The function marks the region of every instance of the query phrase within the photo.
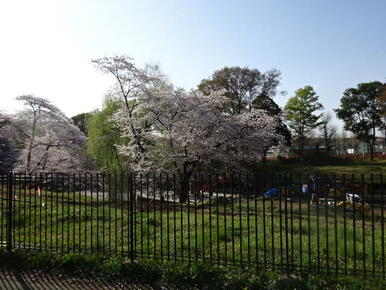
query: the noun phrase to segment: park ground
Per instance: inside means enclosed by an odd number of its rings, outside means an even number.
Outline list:
[[[342,175],[344,174],[349,175],[356,174],[358,175],[363,174],[367,175],[372,174],[377,175],[382,174],[386,174],[386,158],[375,157],[373,161],[368,158],[349,158],[318,156],[305,157],[305,160],[297,159],[271,160],[264,164],[260,162],[256,168],[257,172],[269,174],[282,173],[304,174],[307,173],[331,174]]]

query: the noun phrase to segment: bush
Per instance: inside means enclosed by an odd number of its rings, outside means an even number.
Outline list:
[[[17,250],[10,255],[0,249],[0,265],[16,268],[20,270],[37,269],[45,271],[58,271],[70,275],[75,275],[83,277],[96,275],[103,278],[131,281],[144,284],[161,286],[166,288],[189,289],[306,289],[359,289],[363,288],[370,289],[386,289],[386,283],[382,280],[365,280],[355,277],[336,277],[319,273],[313,273],[301,275],[284,275],[276,271],[265,271],[254,269],[247,270],[233,267],[213,266],[206,264],[193,264],[143,260],[137,263],[132,263],[122,258],[79,254],[79,253],[62,254],[46,252],[38,252],[23,250]]]

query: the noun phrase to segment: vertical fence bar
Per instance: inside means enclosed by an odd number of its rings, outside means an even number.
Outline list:
[[[163,188],[163,177],[162,173],[160,173],[159,180],[160,190],[159,188],[160,196],[160,259],[163,260],[163,236],[164,238],[163,231],[163,203],[164,199]],[[190,261],[190,245],[189,247],[189,263]],[[188,222],[189,226],[190,226],[189,220]],[[188,216],[189,218],[189,215]]]
[[[311,272],[312,268],[311,246],[311,207],[312,197],[307,203],[307,220],[308,232],[307,230],[308,236],[308,272]],[[307,174],[307,187],[309,191],[313,190],[310,185],[310,176],[311,175]],[[314,194],[313,191],[312,194]]]
[[[383,175],[381,174],[380,173],[381,192],[381,246],[382,252],[381,250],[382,269],[382,277],[384,280],[385,276],[385,249],[384,244],[385,246],[384,239],[384,201],[385,185],[383,181]]]
[[[102,254],[105,255],[106,246],[105,243],[105,196],[106,192],[105,183],[106,176],[104,172],[102,175]]]
[[[150,257],[150,207],[149,202],[150,204],[149,187],[149,175],[147,172],[146,177],[146,198],[147,216],[147,255],[149,259]]]
[[[235,264],[235,234],[234,213],[234,201],[235,203],[234,194],[234,176],[232,173],[231,178],[231,196],[232,200],[231,213],[231,219],[232,237],[232,261],[233,267]]]
[[[371,195],[371,206],[370,204],[371,210],[371,225],[372,245],[372,273],[374,279],[375,277],[375,270],[376,272],[375,265],[375,226],[374,207],[375,207],[374,200],[374,177],[372,173],[370,176],[371,187],[370,185],[369,195],[370,193]]]
[[[291,193],[290,202],[290,235],[291,253],[291,271],[295,270],[294,269],[294,225],[293,206],[294,193],[293,186],[293,176],[291,172],[290,177],[290,195]]]
[[[78,242],[77,247],[78,252],[81,252],[82,246],[81,248],[82,242],[81,236],[82,228],[81,224],[82,206],[81,198],[82,184],[82,177],[81,173],[78,173],[78,187],[76,191],[77,195],[78,195],[77,200],[76,202],[75,200],[75,207],[76,209],[76,204],[78,204],[78,211],[75,211],[76,215],[78,216],[77,221],[78,231],[77,236],[78,234]],[[74,191],[74,198],[76,198],[75,193]]]
[[[25,172],[23,175],[23,178],[22,187],[24,198],[23,209],[24,223],[23,236],[23,240],[24,248],[28,247],[27,246],[27,228],[28,224],[27,213],[27,191],[26,184],[27,176]]]
[[[13,212],[12,210],[13,215],[11,216],[13,216],[12,221],[13,219],[12,226],[13,224],[12,230],[13,232],[12,237],[12,241],[13,247],[16,247],[17,234],[16,230],[16,226],[17,208],[17,203],[18,205],[17,198],[17,173],[14,173],[13,176],[13,183],[12,181],[13,186],[12,191],[13,189],[13,196],[12,194],[13,202]],[[40,235],[40,231],[38,235],[39,237]]]
[[[329,203],[328,205],[329,194],[325,195],[325,228],[326,236],[325,240],[326,254],[326,265],[327,273],[329,276],[330,272],[329,255],[329,226],[328,211]],[[327,182],[327,176],[325,173],[324,178],[324,182]]]
[[[174,240],[174,262],[177,262],[177,255],[178,257],[177,250],[177,225],[176,206],[176,176],[177,175],[173,174],[173,216],[173,222]]]
[[[249,182],[250,184],[249,176],[247,173],[246,178],[246,188],[245,192],[246,196],[246,201],[247,213],[246,211],[247,219],[247,258],[248,266],[250,269],[251,265],[251,243],[250,236],[251,238],[250,225],[250,189]]]
[[[137,244],[138,244],[137,237],[137,196],[136,173],[133,173],[132,183],[133,185],[132,189],[133,203],[133,222],[134,240],[134,248],[133,246],[134,254],[134,259],[138,258],[137,257],[137,251],[138,253]]]
[[[34,178],[33,185],[30,185],[34,188],[33,195],[33,206],[34,210],[33,219],[33,248],[37,247],[36,246],[36,236],[37,232],[36,225],[37,222],[36,221],[37,216],[36,211],[36,176],[36,171],[34,174]]]
[[[63,172],[61,175],[61,199],[60,203],[61,211],[61,248],[62,254],[64,251],[64,225],[65,221],[64,216],[64,210],[65,206],[64,201],[65,203],[64,193],[66,192],[65,187],[65,175]]]
[[[275,269],[275,238],[274,219],[274,211],[273,194],[271,194],[270,197],[270,206],[271,224],[271,258],[272,258],[271,262],[271,266],[274,271]],[[270,187],[272,191],[275,186],[273,176],[271,173],[270,180]]]
[[[121,235],[120,239],[121,245],[121,257],[124,257],[124,182],[126,179],[122,171],[120,173],[120,207],[121,216],[120,214],[121,224]]]
[[[130,203],[130,250],[131,254],[130,256],[133,263],[135,259],[134,242],[134,198],[135,200],[134,191],[133,179],[133,175],[131,172],[130,177],[130,187],[129,185],[130,191],[130,199],[129,197]]]
[[[181,254],[181,261],[184,262],[184,223],[183,212],[184,214],[183,205],[183,196],[187,195],[186,194],[185,189],[186,191],[186,185],[181,182],[183,182],[182,180],[183,176],[181,174],[180,177],[180,193],[179,197],[180,213],[180,231],[181,237],[180,235]]]
[[[333,180],[334,204],[334,232],[335,238],[334,236],[335,248],[335,274],[337,278],[339,273],[339,269],[338,246],[338,235],[337,216],[337,190],[338,192],[337,183],[337,177],[335,173],[333,176]]]
[[[99,173],[96,173],[96,254],[99,255],[100,253],[100,246],[99,241],[100,241],[99,222],[99,197],[100,193],[99,180]]]
[[[157,230],[156,208],[157,204],[156,197],[156,176],[154,172],[152,176],[153,180],[153,193],[152,191],[153,197],[153,242],[154,244],[153,253],[155,260],[157,257]]]
[[[53,251],[53,205],[54,201],[53,199],[54,179],[54,175],[52,172],[50,175],[50,216],[50,251]],[[35,193],[36,195],[36,190]],[[80,238],[80,233],[79,235]],[[80,232],[80,230],[78,231]]]
[[[1,180],[0,182],[1,198],[1,202],[0,206],[1,210],[0,219],[0,237],[1,247],[3,247],[4,243],[4,205],[4,178],[5,180],[4,175],[1,174],[0,176]]]
[[[348,273],[347,256],[347,223],[346,210],[345,195],[347,191],[346,179],[346,175],[344,173],[342,178],[343,180],[343,197],[344,201],[343,206],[343,227],[344,253],[344,267],[345,275],[349,274]]]
[[[109,254],[110,256],[112,252],[111,249],[111,243],[112,245],[111,236],[111,204],[112,206],[111,199],[111,191],[112,193],[111,186],[111,173],[108,173],[108,210],[108,246]]]
[[[227,191],[227,185],[226,187],[227,182],[227,178],[226,174],[223,175],[223,179],[224,187],[223,186],[224,194],[224,234],[224,261],[225,267],[227,264],[227,204],[229,200],[229,197]]]
[[[59,175],[60,174],[56,173],[56,181],[55,179],[56,184],[55,193],[56,191],[55,198],[55,206],[56,204],[55,213],[56,211],[55,218],[55,248],[57,252],[59,249],[59,205],[58,201],[59,197]]]
[[[221,264],[220,263],[220,247],[219,238],[220,240],[219,233],[219,177],[220,176],[216,175],[216,234],[217,260],[217,265]]]
[[[127,191],[126,189],[127,197],[127,251],[128,255],[132,260],[131,247],[131,203],[131,173],[129,173],[125,178],[127,182]]]
[[[67,224],[67,253],[70,252],[70,173],[67,173],[66,177],[67,181],[67,186],[66,190],[67,196],[67,205],[66,203],[67,209],[67,218],[66,216]],[[64,203],[64,201],[62,202]],[[64,204],[62,205],[64,206]]]
[[[299,263],[300,273],[303,273],[303,243],[302,236],[303,232],[302,225],[302,194],[303,196],[302,187],[302,175],[300,174],[298,174],[297,182],[298,184],[298,190],[300,190],[299,194],[298,195],[298,213],[299,239],[299,259],[300,259]]]
[[[283,270],[284,261],[283,258],[283,232],[282,213],[282,193],[283,189],[282,182],[281,174],[278,174],[278,183],[280,186],[278,196],[279,194],[279,241],[280,247],[280,270]],[[285,191],[285,186],[284,189]]]
[[[356,275],[357,265],[357,260],[356,262],[357,257],[356,246],[356,213],[355,208],[353,203],[352,207],[353,217],[352,223],[353,231],[353,249],[354,267],[354,275]],[[352,194],[354,194],[355,186],[355,177],[353,173],[351,177],[351,182]]]
[[[115,249],[114,247],[115,255],[118,255],[118,213],[118,177],[117,172],[114,172],[114,232],[115,230],[114,237],[114,242]]]
[[[360,205],[358,204],[360,207],[359,213],[360,211],[362,215],[362,269],[362,273],[363,277],[366,277],[366,234],[365,227],[366,229],[365,222],[365,212],[364,201],[366,188],[365,190],[364,174],[361,174],[361,187],[360,185],[362,197],[362,201]],[[353,197],[354,207],[354,212],[356,209],[355,204],[355,200]]]
[[[18,226],[18,247],[21,248],[22,246],[21,231],[22,233],[21,225],[20,220],[21,222],[22,214],[21,208],[22,202],[22,194],[21,181],[22,177],[21,173],[19,173],[16,175],[17,187],[17,192],[18,190],[17,197],[18,211],[17,213],[19,217]]]
[[[143,194],[143,177],[142,172],[139,177],[140,187],[140,198],[139,196],[140,204],[140,241],[141,257],[142,257],[144,253],[144,249],[143,232]]]
[[[13,217],[13,174],[12,172],[8,174],[8,176],[7,201],[7,240],[6,249],[8,253],[11,253],[12,249],[12,241],[13,243],[12,237],[12,233],[13,223],[12,225]]]
[[[201,215],[202,233],[202,261],[205,262],[205,221],[204,216],[205,218],[204,212],[205,214],[204,197],[204,190],[205,192],[204,185],[204,178],[202,174],[200,176],[200,181],[201,181],[200,185],[201,189]]]
[[[76,175],[75,173],[72,175],[73,179],[73,193],[72,191],[73,200],[72,204],[73,210],[73,252],[76,252],[76,183],[77,185],[76,179]]]
[[[94,239],[93,234],[94,234],[93,215],[93,204],[94,194],[93,190],[94,182],[93,173],[90,173],[90,202],[89,206],[90,212],[90,253],[93,254],[94,254]]]
[[[191,234],[190,215],[190,194],[191,190],[190,185],[190,178],[185,182],[187,183],[186,187],[187,201],[187,228],[188,236],[187,234],[188,250],[188,262],[190,265],[191,261]]]
[[[208,175],[208,181],[209,199],[209,261],[211,266],[213,261],[212,243],[212,190],[211,181],[211,177],[212,176]]]
[[[88,250],[88,246],[87,227],[87,202],[88,204],[87,197],[87,179],[88,175],[86,172],[84,175],[84,187],[83,191],[84,197],[84,217],[82,220],[84,219],[84,253],[87,254]]]
[[[285,197],[284,204],[285,210],[284,208],[285,227],[285,235],[286,253],[286,268],[287,274],[289,271],[289,256],[290,256],[289,252],[289,248],[288,229],[288,192],[289,188],[288,183],[288,176],[286,173],[284,177],[285,179]]]
[[[255,189],[254,196],[254,215],[255,233],[255,254],[256,258],[255,259],[256,267],[260,266],[259,265],[259,252],[258,245],[259,239],[258,224],[258,220],[257,216],[258,214],[257,201],[258,189],[259,191],[257,176],[255,173],[254,178]],[[233,205],[233,200],[232,203]]]
[[[263,195],[262,204],[263,210],[262,214],[263,230],[263,253],[264,269],[267,270],[267,247],[266,228],[266,198],[264,193]]]
[[[320,249],[320,212],[319,214],[320,198],[319,194],[318,181],[319,177],[317,176],[315,176],[315,181],[316,208],[316,229],[317,249],[317,268],[320,273],[321,268]]]
[[[194,178],[194,186],[193,190],[194,198],[194,232],[195,240],[194,238],[195,250],[195,261],[197,264],[198,260],[198,228],[197,209],[197,176],[195,173]],[[169,229],[167,235],[169,236]],[[169,218],[168,219],[169,221]]]
[[[242,193],[243,195],[242,183],[241,178],[239,173],[238,175],[238,186],[239,194],[238,192],[239,204],[239,223],[240,231],[239,236],[240,242],[239,240],[240,246],[240,266],[243,267],[243,238],[242,240],[243,235],[242,218]]]

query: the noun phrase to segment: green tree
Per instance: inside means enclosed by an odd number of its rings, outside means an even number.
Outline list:
[[[202,80],[198,87],[199,90],[206,95],[209,95],[214,92],[221,91],[230,101],[223,106],[223,111],[233,115],[237,115],[245,111],[249,111],[253,108],[264,109],[273,114],[276,115],[281,112],[280,108],[271,98],[275,96],[277,87],[280,82],[280,72],[277,70],[271,70],[265,73],[262,73],[256,69],[243,68],[237,66],[233,67],[225,67],[214,72],[211,78]]]
[[[298,142],[298,147],[300,156],[303,156],[304,150],[305,138],[310,135],[311,132],[321,124],[319,121],[321,117],[321,114],[315,114],[315,112],[323,109],[323,105],[318,102],[318,97],[312,86],[306,86],[299,89],[295,92],[295,96],[291,97],[288,101],[284,109],[285,109],[287,119],[287,123]]]
[[[77,126],[87,137],[87,133],[86,126],[87,120],[91,115],[91,113],[83,113],[76,115],[72,117],[71,118],[75,126]]]
[[[198,87],[201,92],[206,95],[210,95],[214,92],[219,92],[226,96],[229,100],[222,108],[223,111],[232,115],[238,115],[245,112],[248,112],[252,109],[258,109],[265,110],[270,116],[279,116],[282,112],[281,108],[275,103],[273,99],[277,92],[277,88],[280,83],[280,71],[273,69],[263,73],[256,69],[243,68],[237,66],[233,67],[225,67],[214,72],[211,78],[202,80]],[[286,144],[290,145],[291,135],[287,127],[283,122],[279,122],[276,128],[276,132],[284,137]],[[269,148],[267,145],[262,151],[262,160],[266,161],[266,154]]]
[[[114,122],[111,119],[115,112],[123,106],[123,102],[120,100],[108,98],[105,102],[102,110],[93,111],[87,119],[86,128],[88,135],[87,150],[96,163],[98,167],[108,171],[106,172],[120,171],[124,170],[127,162],[126,158],[118,152],[117,145],[122,145],[127,143],[127,140],[121,137],[121,133]]]
[[[377,101],[377,97],[381,92],[383,84],[377,80],[372,82],[358,84],[356,88],[350,88],[345,90],[341,99],[340,108],[335,110],[339,119],[343,120],[345,129],[350,131],[355,134],[360,141],[364,142],[368,145],[370,152],[371,160],[373,160],[374,146],[376,138],[376,130],[383,128],[384,124],[382,118],[382,110],[384,110],[381,103]]]
[[[386,146],[386,83],[384,83],[378,95],[377,96],[377,105],[380,107],[383,119],[383,131],[385,139],[384,138],[384,143]]]

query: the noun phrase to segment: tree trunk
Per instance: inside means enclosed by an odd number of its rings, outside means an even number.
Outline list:
[[[187,199],[188,199],[189,191],[189,179],[186,178],[186,176],[181,176],[180,184],[180,188],[179,197],[180,203],[186,203]]]
[[[37,114],[37,113],[35,110],[33,113],[34,116],[32,129],[30,142],[29,143],[27,156],[26,169],[27,173],[30,173],[31,160],[32,154],[32,150],[34,145],[34,141],[36,132]]]
[[[262,161],[264,166],[266,165],[267,157],[267,153],[268,149],[267,148],[263,148],[262,157]]]
[[[374,159],[373,154],[374,156],[374,142],[370,142],[369,144],[370,154],[370,158],[372,162]]]
[[[189,189],[190,189],[189,185],[189,181],[192,174],[192,171],[189,171],[187,167],[189,166],[186,163],[185,165],[184,163],[182,172],[179,175],[180,180],[178,196],[179,196],[180,203],[184,203],[187,201],[189,194]]]

